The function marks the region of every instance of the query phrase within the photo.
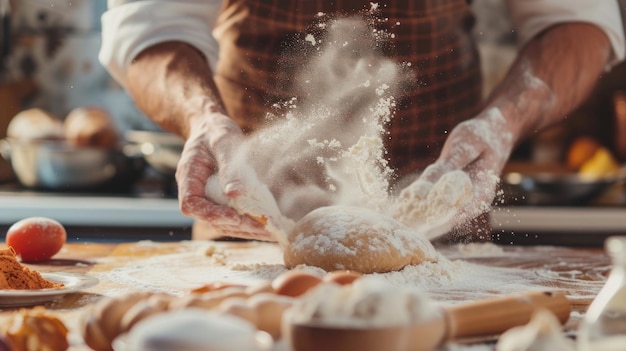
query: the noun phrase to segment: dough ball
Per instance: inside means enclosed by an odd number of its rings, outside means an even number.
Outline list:
[[[107,147],[113,147],[117,145],[118,141],[118,136],[115,124],[108,112],[102,109],[93,107],[84,107],[72,110],[68,115],[64,123],[65,131],[65,136],[68,142],[73,145],[78,146]]]
[[[424,261],[437,261],[437,253],[429,241],[406,226],[392,218],[372,210],[347,206],[329,206],[319,208],[309,213],[298,222],[288,236],[289,243],[284,250],[284,260],[286,267],[290,269],[302,264],[319,267],[327,271],[342,270],[349,270],[366,273],[397,271],[408,265],[418,264]]]
[[[37,108],[31,108],[23,111],[14,116],[7,128],[7,137],[15,139],[29,140],[40,139],[38,140],[58,139],[62,139],[64,134],[62,121],[44,110]]]

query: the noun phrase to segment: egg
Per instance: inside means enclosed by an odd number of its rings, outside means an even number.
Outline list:
[[[269,293],[263,293],[251,297],[248,302],[255,311],[258,317],[258,320],[256,326],[261,330],[268,333],[275,340],[279,340],[281,337],[282,318],[284,313],[293,303],[293,298],[285,296],[280,296]]]
[[[246,288],[245,292],[250,296],[262,293],[275,293],[271,282],[263,282],[258,284],[252,285]]]
[[[316,286],[322,282],[322,279],[314,274],[302,271],[290,271],[280,275],[272,281],[272,287],[277,294],[295,297],[302,295],[310,289]]]
[[[259,316],[256,310],[248,304],[246,299],[241,297],[234,298],[230,298],[225,300],[219,305],[217,309],[224,312],[241,318],[251,323],[257,327],[259,323],[258,320]]]
[[[330,272],[323,277],[323,282],[332,282],[341,285],[347,285],[351,284],[362,276],[360,273],[352,271],[346,270],[342,270],[340,271],[336,271]]]
[[[236,287],[240,287],[244,288],[245,286],[244,285],[227,282],[218,281],[205,284],[199,287],[195,288],[191,290],[191,293],[204,293],[218,290],[222,290],[227,288]]]

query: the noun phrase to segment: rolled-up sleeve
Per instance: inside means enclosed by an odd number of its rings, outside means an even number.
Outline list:
[[[222,0],[109,0],[109,8],[102,16],[102,43],[99,54],[99,60],[108,69],[110,73],[121,85],[125,86],[124,78],[126,71],[134,58],[145,49],[153,45],[168,41],[180,41],[188,43],[198,49],[205,57],[214,70],[218,59],[219,48],[217,43],[211,33],[222,5]]]
[[[612,46],[612,56],[606,68],[611,67],[624,59],[625,53],[625,38],[618,0],[507,0],[513,25],[517,31],[519,40],[522,45],[547,28],[556,24],[567,22],[582,22],[596,25],[605,32]]]

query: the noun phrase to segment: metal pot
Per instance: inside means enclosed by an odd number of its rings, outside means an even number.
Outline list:
[[[145,163],[142,158],[125,153],[122,148],[74,147],[61,140],[19,140],[7,138],[0,141],[0,154],[9,161],[20,183],[25,187],[55,190],[66,190],[91,189],[119,182],[123,185],[131,185],[141,177]]]
[[[171,176],[175,174],[177,166],[184,144],[184,140],[180,137],[174,134],[165,132],[139,131],[128,131],[126,134],[126,140],[137,145],[139,150],[143,155],[148,164],[164,175]]]
[[[505,174],[502,180],[505,192],[509,192],[509,198],[513,192],[519,198],[523,197],[529,205],[586,205],[595,198],[602,194],[615,184],[624,180],[625,173],[623,169],[618,174],[611,176],[592,178],[581,176],[576,173],[552,173],[548,172],[526,173],[512,172]]]

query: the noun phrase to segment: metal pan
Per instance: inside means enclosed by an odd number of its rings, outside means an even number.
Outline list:
[[[174,176],[176,169],[184,144],[184,140],[180,137],[174,134],[165,132],[141,131],[127,131],[125,140],[138,146],[139,152],[142,153],[147,163],[161,173],[167,176]]]
[[[510,198],[514,197],[519,201],[531,205],[587,205],[594,199],[601,195],[614,185],[619,182],[623,181],[625,172],[622,169],[617,175],[601,177],[587,177],[574,173],[543,172],[531,173],[510,172],[504,175],[502,179],[502,185],[506,196]]]
[[[130,186],[141,177],[145,164],[143,157],[126,154],[122,148],[75,147],[62,140],[20,140],[7,138],[0,141],[0,155],[10,162],[19,182],[25,187],[52,190],[74,190],[91,189],[119,182],[121,186]]]

